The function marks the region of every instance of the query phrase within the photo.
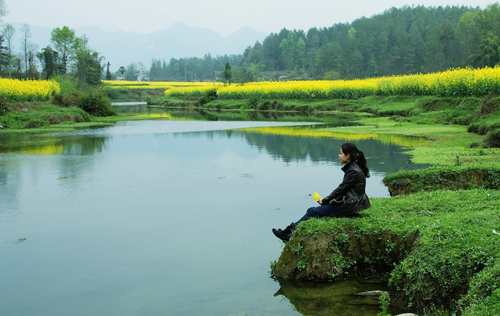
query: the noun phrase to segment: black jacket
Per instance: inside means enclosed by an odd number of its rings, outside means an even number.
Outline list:
[[[366,182],[366,177],[359,166],[356,162],[350,162],[341,169],[344,171],[344,177],[342,182],[335,190],[322,200],[323,204],[332,204],[340,202],[344,204],[340,211],[343,216],[351,216],[363,210],[367,209],[371,206],[368,197],[365,192]]]

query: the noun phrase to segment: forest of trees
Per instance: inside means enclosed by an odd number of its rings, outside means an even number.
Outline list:
[[[247,48],[242,55],[217,57],[206,55],[202,58],[171,59],[168,65],[165,61],[153,60],[149,75],[149,80],[213,80],[216,72],[223,72],[225,63],[229,61],[233,68],[233,82],[288,79],[302,80],[309,79],[348,79],[407,74],[436,72],[451,68],[468,66],[475,67],[494,66],[500,62],[500,7],[497,2],[484,9],[461,6],[442,7],[407,6],[400,8],[391,8],[383,13],[367,18],[363,17],[350,23],[339,23],[327,28],[312,28],[307,31],[282,29],[279,33],[271,33],[265,40]],[[222,81],[224,76],[218,76]]]

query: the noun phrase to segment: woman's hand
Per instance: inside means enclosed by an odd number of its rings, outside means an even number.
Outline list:
[[[321,205],[323,205],[322,198],[321,198],[317,200],[317,203]]]

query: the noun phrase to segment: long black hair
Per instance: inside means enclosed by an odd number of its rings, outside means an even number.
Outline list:
[[[355,144],[351,143],[345,143],[341,145],[342,152],[346,155],[349,154],[351,159],[351,161],[355,161],[359,166],[362,170],[366,178],[370,177],[369,170],[366,159],[363,152],[358,149]]]

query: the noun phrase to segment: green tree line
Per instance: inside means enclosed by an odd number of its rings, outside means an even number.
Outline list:
[[[262,72],[285,71],[294,79],[346,79],[443,71],[450,68],[470,66],[475,67],[493,66],[499,63],[500,27],[500,6],[496,2],[483,10],[464,6],[442,7],[407,6],[400,8],[393,8],[370,18],[361,18],[349,23],[340,23],[327,28],[312,28],[307,31],[282,29],[279,33],[270,34],[262,43],[257,42],[253,47],[248,47],[243,54],[244,58],[240,66],[244,68],[257,79],[264,77]]]
[[[290,79],[349,79],[443,71],[452,68],[469,66],[473,67],[496,66],[500,61],[500,7],[497,2],[483,9],[464,6],[429,7],[421,6],[405,6],[401,8],[394,7],[369,18],[363,17],[348,23],[340,23],[324,28],[312,28],[307,31],[282,29],[279,33],[272,33],[262,41],[247,47],[241,55],[221,56],[214,58],[208,54],[201,58],[191,58],[171,59],[168,64],[164,61],[154,60],[149,71],[150,80],[162,80],[193,81],[218,79],[223,80],[224,64],[228,61],[233,67],[232,82]]]
[[[194,57],[190,58],[170,59],[169,64],[159,59],[153,59],[149,72],[149,79],[153,81],[218,81],[225,80],[225,76],[227,64],[234,65],[240,65],[243,59],[243,55],[227,55],[212,57],[211,54],[205,54],[202,58]],[[133,74],[138,71],[129,65],[125,77],[126,80],[134,80]],[[133,71],[128,71],[131,67]]]

